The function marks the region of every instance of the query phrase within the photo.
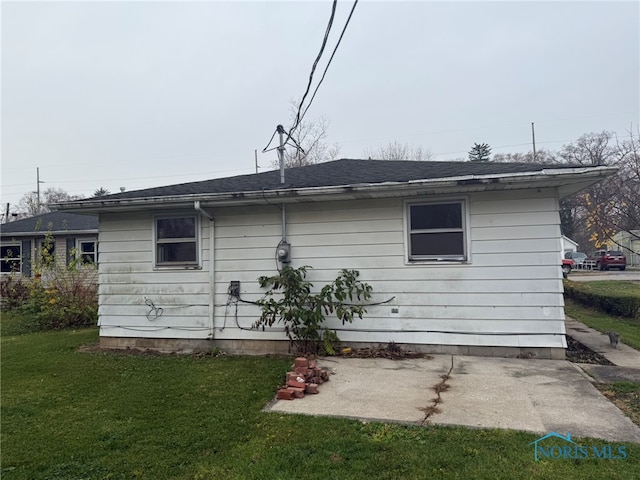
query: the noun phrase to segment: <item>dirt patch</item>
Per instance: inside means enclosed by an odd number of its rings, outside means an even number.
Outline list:
[[[626,383],[610,385],[612,384],[595,383],[594,386],[616,406],[628,416],[636,425],[640,426],[640,384],[634,384],[630,382],[624,382]]]
[[[358,348],[344,348],[339,356],[347,358],[383,358],[395,360],[402,359],[421,358],[432,359],[433,357],[426,354],[404,350],[400,345],[390,342],[387,345],[374,347]]]
[[[566,356],[568,360],[574,363],[584,363],[602,365],[614,365],[614,364],[601,355],[579,342],[569,335],[566,335],[567,345]]]
[[[128,347],[123,349],[113,348],[104,348],[99,343],[95,344],[91,344],[78,347],[78,352],[89,353],[95,353],[110,354],[132,356],[181,356],[204,357],[216,357],[225,355],[225,353],[217,349],[207,350],[201,350],[186,352],[165,352],[157,350],[145,348],[134,348]]]

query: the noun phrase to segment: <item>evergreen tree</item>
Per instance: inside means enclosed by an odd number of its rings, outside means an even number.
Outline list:
[[[486,162],[490,161],[491,148],[488,144],[484,143],[482,144],[474,143],[474,145],[469,152],[469,161],[474,162]]]

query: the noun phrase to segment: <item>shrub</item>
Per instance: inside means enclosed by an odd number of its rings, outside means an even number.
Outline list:
[[[339,339],[336,332],[323,327],[325,316],[334,313],[344,323],[353,321],[355,317],[361,318],[366,311],[365,305],[348,303],[354,301],[367,301],[371,296],[371,286],[358,280],[359,271],[342,269],[334,282],[324,286],[317,295],[310,292],[314,285],[306,280],[307,271],[311,266],[303,266],[296,269],[285,265],[278,274],[271,277],[263,276],[258,279],[260,286],[268,289],[263,298],[256,303],[263,309],[260,318],[254,325],[255,328],[270,326],[277,322],[283,322],[285,332],[290,341],[295,344],[302,353],[318,353],[334,354],[339,345]]]
[[[631,318],[640,318],[640,296],[631,294],[624,292],[606,292],[598,291],[585,282],[584,283],[564,281],[564,291],[566,296],[584,305],[607,313],[616,316]]]
[[[46,273],[46,281],[38,275],[29,283],[29,297],[18,309],[20,313],[32,316],[35,322],[43,330],[56,330],[66,328],[75,328],[91,326],[97,324],[97,284],[95,280],[95,270],[83,268],[84,269],[52,270]]]
[[[12,274],[1,277],[0,282],[0,295],[3,310],[12,310],[22,305],[29,297],[29,287],[22,277]]]
[[[0,285],[3,308],[14,311],[30,319],[34,330],[53,330],[91,326],[97,323],[98,306],[97,285],[97,270],[92,266],[83,266],[79,260],[73,261],[66,267],[62,267],[54,261],[52,245],[49,233],[45,244],[50,246],[43,249],[42,257],[34,268],[34,277],[29,279],[12,275],[2,278]]]

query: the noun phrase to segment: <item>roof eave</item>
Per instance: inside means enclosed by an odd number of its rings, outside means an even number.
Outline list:
[[[421,195],[430,194],[495,190],[514,188],[560,187],[560,196],[566,196],[581,190],[617,172],[617,167],[592,167],[557,169],[547,169],[542,171],[504,174],[472,175],[432,179],[424,179],[405,182],[387,182],[383,183],[297,188],[285,188],[265,191],[231,192],[212,194],[197,194],[143,197],[126,199],[107,199],[88,201],[75,201],[50,205],[55,209],[62,211],[72,211],[90,213],[147,208],[157,209],[192,205],[194,201],[199,201],[203,204],[221,206],[261,204],[271,202],[286,203],[309,202],[313,201]]]
[[[31,237],[44,236],[50,234],[54,236],[58,236],[67,235],[67,236],[74,235],[78,236],[81,235],[96,235],[99,233],[98,229],[92,229],[90,230],[63,230],[59,231],[39,230],[28,231],[22,232],[6,232],[4,231],[0,232],[0,236],[4,239],[11,237]]]

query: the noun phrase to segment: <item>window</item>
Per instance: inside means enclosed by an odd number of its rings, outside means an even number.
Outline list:
[[[96,241],[79,241],[79,249],[78,254],[80,261],[81,265],[91,265],[96,263]]]
[[[9,245],[2,245],[0,248],[0,269],[2,273],[20,272],[21,270],[22,253],[21,244],[11,244]]]
[[[408,245],[410,261],[463,261],[467,259],[466,234],[466,223],[465,202],[461,200],[438,203],[407,204],[408,226]]]
[[[164,217],[155,219],[156,261],[156,266],[190,265],[198,265],[197,232],[197,221],[196,216],[177,216],[175,217]]]

